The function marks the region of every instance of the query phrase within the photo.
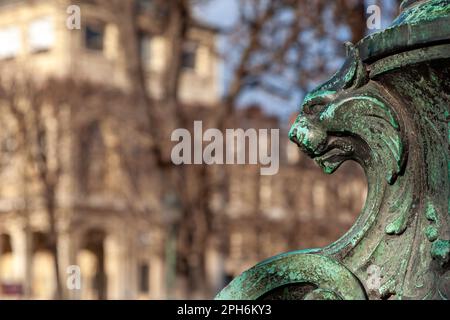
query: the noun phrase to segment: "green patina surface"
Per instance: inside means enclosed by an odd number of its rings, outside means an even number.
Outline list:
[[[448,262],[450,251],[450,241],[446,241],[440,240],[434,243],[432,249],[432,253],[433,257],[445,263]]]
[[[327,299],[345,299],[349,300],[360,299],[365,299],[365,293],[363,288],[357,278],[346,268],[334,260],[324,256],[305,253],[290,254],[292,255],[283,256],[263,262],[247,272],[244,277],[238,278],[234,281],[218,295],[217,299],[232,299],[247,300],[262,299],[269,293],[288,284],[307,284],[313,288],[312,292],[305,293],[304,299],[307,294],[314,295],[319,295]]]
[[[418,24],[423,23],[427,21],[433,21],[434,19],[449,15],[450,13],[450,0],[438,0],[436,1],[430,1],[421,5],[416,5],[411,7],[400,14],[398,18],[393,21],[392,27],[399,26],[405,24]]]
[[[429,1],[415,1],[416,4],[409,7],[400,15],[390,27],[385,30],[372,34],[361,41],[357,46],[363,61],[371,61],[380,59],[387,56],[406,51],[405,48],[414,48],[427,46],[427,44],[440,42],[448,40],[448,35],[450,32],[450,0],[433,0]]]
[[[289,133],[289,137],[327,173],[333,173],[346,160],[355,160],[365,169],[369,190],[365,206],[352,228],[339,240],[324,248],[283,254],[263,262],[241,275],[219,294],[220,299],[450,299],[450,146],[450,0],[413,1],[409,0],[404,3],[405,10],[388,29],[364,39],[355,47],[347,44],[348,58],[341,69],[329,80],[306,96],[300,114]]]
[[[371,65],[370,73],[370,77],[374,78],[379,75],[398,69],[420,63],[430,61],[436,60],[440,60],[443,58],[450,58],[450,44],[440,45],[421,49],[404,52],[385,59],[380,60]]]
[[[426,229],[426,234],[429,241],[433,242],[437,240],[439,236],[439,232],[437,228],[432,226],[428,226]]]

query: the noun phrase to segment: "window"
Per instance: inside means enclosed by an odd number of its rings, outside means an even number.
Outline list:
[[[140,293],[145,294],[149,293],[149,265],[145,263],[143,263],[139,265],[139,289]]]
[[[103,51],[104,45],[104,40],[105,28],[104,24],[100,23],[91,23],[86,26],[85,31],[85,45],[87,49],[98,51]]]
[[[188,69],[193,69],[193,71],[196,67],[198,44],[194,42],[189,42],[187,43],[186,43],[183,50],[182,61],[182,67]]]
[[[54,31],[52,22],[51,18],[44,18],[42,19],[36,20],[30,24],[29,29],[29,44],[31,52],[37,52],[48,51],[53,46],[54,42]]]
[[[21,47],[21,33],[19,28],[15,27],[8,27],[0,30],[0,59],[7,59],[16,57],[20,51]]]

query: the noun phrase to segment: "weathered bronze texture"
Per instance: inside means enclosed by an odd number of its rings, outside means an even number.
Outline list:
[[[410,1],[402,3],[402,13],[388,29],[367,37],[356,45],[348,44],[348,57],[344,65],[334,77],[306,96],[301,112],[290,132],[289,137],[326,172],[331,174],[345,161],[354,160],[364,168],[369,187],[365,207],[354,225],[341,239],[325,248],[287,253],[262,262],[236,279],[218,295],[219,299],[450,299],[450,213],[449,209],[450,189],[450,0]]]

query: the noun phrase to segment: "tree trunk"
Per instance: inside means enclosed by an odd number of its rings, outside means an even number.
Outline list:
[[[55,199],[55,194],[54,190],[47,190],[46,196],[47,210],[50,226],[50,232],[49,236],[50,244],[50,249],[52,253],[53,259],[54,270],[55,282],[55,299],[58,300],[64,299],[64,296],[62,284],[60,272],[60,264],[59,257],[58,242],[59,238],[58,235],[56,214]]]

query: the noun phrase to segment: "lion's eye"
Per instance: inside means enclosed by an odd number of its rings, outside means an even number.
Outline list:
[[[303,111],[306,114],[312,115],[317,114],[323,110],[324,106],[325,105],[319,104],[314,104],[310,105],[305,105]]]

